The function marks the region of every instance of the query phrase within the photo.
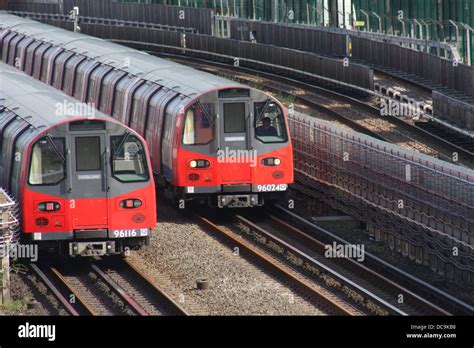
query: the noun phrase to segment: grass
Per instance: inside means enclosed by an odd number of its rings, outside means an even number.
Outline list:
[[[25,309],[26,308],[26,304],[25,300],[15,300],[7,302],[3,305],[0,306],[0,313],[3,312],[18,312]]]

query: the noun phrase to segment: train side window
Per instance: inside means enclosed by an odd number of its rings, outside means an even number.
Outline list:
[[[62,52],[57,58],[54,64],[53,83],[54,84],[56,85],[59,84],[60,80],[61,70],[60,66],[62,61],[63,61],[64,57],[68,55],[68,52]]]
[[[100,99],[99,103],[101,111],[112,110],[113,104],[111,104],[115,101],[114,97],[115,93],[115,87],[119,80],[124,78],[124,73],[117,70],[113,70],[104,76],[101,82],[100,93]]]
[[[118,118],[120,115],[122,100],[121,95],[122,97],[122,91],[124,90],[124,86],[128,83],[128,81],[132,78],[128,76],[125,78],[121,79],[119,83],[117,85],[114,92],[115,93],[114,100],[113,110],[112,114],[114,118]]]
[[[108,97],[109,93],[109,89],[108,87],[114,76],[116,72],[112,71],[106,75],[100,82],[101,84],[100,88],[99,103],[99,110],[103,111],[106,110],[106,107],[109,102],[109,98]],[[109,94],[111,94],[114,92],[112,91],[113,92]]]
[[[42,55],[45,50],[47,50],[50,45],[46,43],[42,43],[35,52],[34,57],[33,75],[36,77],[41,75],[42,71],[41,69],[42,65]]]
[[[30,162],[29,178],[28,181],[29,185],[56,185],[66,177],[64,154],[65,145],[64,142],[64,138],[58,138],[44,137],[37,141],[33,147]]]
[[[96,82],[94,79],[90,79],[88,89],[86,98],[86,102],[91,103],[92,103],[95,101],[95,97],[94,95]]]
[[[12,168],[11,179],[11,191],[14,196],[18,197],[18,190],[20,185],[22,174],[22,165],[23,165],[22,161],[14,161]],[[30,138],[33,131],[26,131],[16,140],[15,149],[15,154],[21,154],[23,149],[22,144],[24,144],[25,140]]]
[[[48,58],[50,54],[51,51],[52,53],[53,49],[54,49],[52,45],[51,47],[47,49],[43,55],[43,60],[41,70],[40,80],[44,82],[47,80],[48,66],[49,66],[48,62]]]
[[[2,128],[0,128],[0,160],[1,160],[3,144],[3,138],[4,140],[3,133],[4,133]],[[4,111],[1,111],[0,113],[0,117],[4,117]]]
[[[89,82],[87,96],[86,101],[89,103],[94,103],[95,101],[99,101],[99,97],[101,96],[96,94],[100,93],[101,82],[101,77],[103,76],[104,72],[108,70],[110,68],[104,65],[100,65],[95,67],[89,77]],[[97,106],[95,107],[100,107],[100,102]]]
[[[72,75],[73,65],[74,60],[75,62],[76,57],[74,57],[68,61],[65,66],[64,77],[63,91],[67,91],[73,80],[74,79]]]
[[[101,85],[102,83],[100,90],[99,110],[104,111],[106,107],[108,101],[107,97],[108,91],[106,87],[107,87],[106,81],[107,83],[107,77],[105,77],[102,82]]]
[[[142,105],[141,106],[140,100],[142,88],[143,89],[148,87],[150,87],[145,84],[144,84],[136,91],[132,99],[132,107],[131,109],[132,111],[130,119],[130,122],[132,122],[138,118],[138,112]]]
[[[17,45],[17,47],[15,53],[15,63],[17,63],[21,57],[21,53],[24,46],[27,41],[26,39],[25,41],[25,37],[22,37],[19,41]]]
[[[182,141],[184,145],[202,145],[207,144],[214,140],[215,136],[215,105],[210,103],[203,104],[199,102],[194,104],[186,111],[186,115],[184,123]]]
[[[140,182],[149,180],[149,174],[144,147],[141,141],[135,136],[128,132],[121,136],[111,136],[112,172],[113,177],[122,182]]]
[[[146,98],[144,98],[145,94],[148,89],[152,89],[152,85],[146,83],[142,85],[135,91],[132,101],[132,112],[130,122],[130,124],[136,124],[138,119],[144,116],[141,116],[141,114],[146,108],[145,103],[146,105]]]
[[[255,135],[257,139],[264,143],[273,143],[286,142],[287,140],[286,124],[283,111],[274,101],[268,100],[265,102],[254,103],[255,127]]]
[[[67,61],[66,66],[65,64],[64,78],[63,91],[65,91],[69,93],[69,90],[73,92],[73,88],[71,88],[75,86],[72,85],[75,80],[74,71],[75,66],[81,58],[81,57],[76,55]]]
[[[172,120],[172,116],[166,113],[166,111],[163,111],[162,113],[162,117],[160,114],[159,118],[163,117],[163,138],[167,141],[169,141],[171,137],[170,134]],[[160,110],[160,108],[157,109]]]
[[[81,62],[77,68],[76,71],[76,75],[74,81],[74,85],[73,94],[74,98],[79,99],[81,96],[82,89],[83,85],[83,81],[82,77],[84,72],[82,71],[81,67],[88,63],[87,59],[86,61]]]

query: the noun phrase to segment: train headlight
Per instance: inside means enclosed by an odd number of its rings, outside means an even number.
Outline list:
[[[120,207],[122,208],[129,209],[138,208],[142,206],[143,204],[141,200],[137,199],[125,199],[127,200],[122,200],[120,203]]]
[[[193,160],[189,162],[189,166],[192,168],[198,168],[202,169],[203,168],[207,168],[210,166],[210,162],[208,160],[200,159],[196,159],[198,160]]]
[[[277,158],[265,158],[262,160],[262,164],[265,166],[279,166],[281,163],[281,159]]]
[[[133,206],[134,208],[138,208],[142,206],[142,201],[137,199],[134,199],[133,202]]]

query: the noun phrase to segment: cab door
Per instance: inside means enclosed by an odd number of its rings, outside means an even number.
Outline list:
[[[71,203],[71,212],[73,227],[75,229],[85,229],[106,228],[108,221],[108,206],[107,201],[108,197],[107,178],[105,133],[89,133],[81,132],[81,134],[77,134],[71,136],[71,180],[70,197],[75,201]]]
[[[249,108],[249,103],[248,99],[234,99],[236,100],[222,101],[220,103],[220,150],[224,152],[222,157],[223,161],[220,165],[221,169],[221,178],[223,182],[251,182],[251,175],[250,156],[252,152],[250,151],[249,130],[251,127],[251,116]]]

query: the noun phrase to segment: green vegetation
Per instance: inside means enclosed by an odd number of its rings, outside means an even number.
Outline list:
[[[22,299],[20,300],[15,300],[8,302],[5,304],[0,306],[0,313],[11,312],[18,312],[23,310],[26,309],[26,303],[28,302],[27,299]]]

